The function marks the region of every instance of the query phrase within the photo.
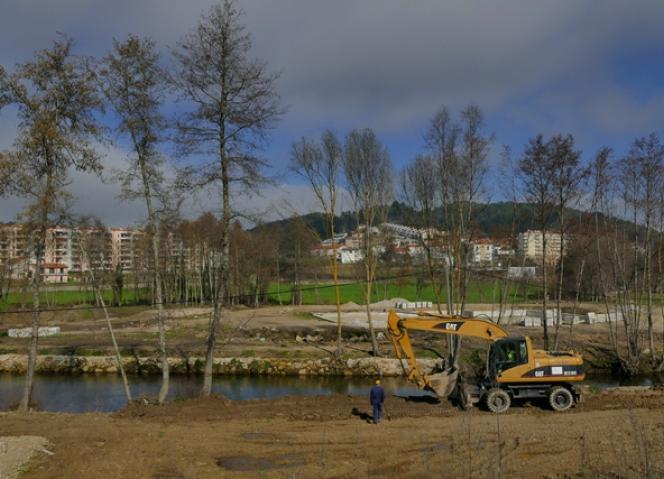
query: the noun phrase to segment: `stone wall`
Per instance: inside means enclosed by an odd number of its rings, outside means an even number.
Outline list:
[[[404,373],[399,360],[386,358],[367,358],[347,359],[339,361],[331,358],[319,359],[248,358],[247,358],[215,358],[214,374],[241,375],[300,375],[323,376],[399,376]],[[79,374],[85,373],[90,374],[118,373],[115,356],[80,356],[58,355],[40,355],[37,360],[36,369],[37,373]],[[124,357],[123,364],[128,373],[137,374],[160,374],[159,359]],[[172,374],[201,374],[204,366],[204,358],[168,358]],[[0,372],[23,374],[27,366],[27,355],[5,354],[0,356]],[[423,359],[417,361],[423,372],[430,373],[439,360]]]

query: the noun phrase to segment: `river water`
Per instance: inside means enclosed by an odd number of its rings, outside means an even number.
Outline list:
[[[109,412],[121,409],[127,404],[120,376],[114,375],[36,375],[33,393],[33,399],[38,409],[56,412]],[[267,399],[289,396],[349,395],[354,396],[367,396],[372,383],[372,378],[276,376],[216,376],[213,385],[213,392],[232,400]],[[0,410],[6,410],[19,402],[25,378],[20,375],[0,374]],[[198,396],[202,383],[202,376],[173,375],[168,399],[188,398]],[[583,383],[601,388],[620,386],[651,386],[654,381],[646,377],[619,379],[608,376],[591,376]],[[129,376],[133,397],[157,396],[160,386],[161,376]],[[403,378],[384,378],[382,382],[388,394],[400,396],[428,396],[433,394],[418,389]]]

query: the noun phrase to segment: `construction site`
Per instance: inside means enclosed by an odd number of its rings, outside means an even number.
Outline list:
[[[378,0],[351,1],[171,0],[129,2],[24,0],[2,2],[0,33],[0,478],[219,478],[561,478],[664,478],[664,140],[661,130],[664,70],[657,61],[664,45],[664,3],[646,0],[589,2]]]
[[[165,406],[154,403],[155,383],[143,384],[159,371],[153,358],[156,329],[149,310],[112,319],[119,344],[133,345],[135,358],[126,358],[129,380],[140,394],[130,406],[123,397],[102,316],[86,319],[53,314],[44,321],[44,328],[59,323],[59,332],[42,338],[33,411],[26,415],[0,412],[1,473],[8,477],[126,476],[164,478],[195,477],[483,477],[658,477],[664,473],[664,420],[659,412],[664,405],[664,393],[654,377],[638,377],[627,386],[607,369],[606,323],[575,322],[573,349],[585,357],[586,379],[574,386],[583,399],[562,412],[555,412],[546,396],[514,400],[508,410],[492,413],[484,403],[464,408],[451,397],[440,397],[426,384],[406,381],[407,365],[397,361],[390,340],[388,311],[411,320],[407,324],[424,381],[441,361],[426,348],[445,349],[445,335],[412,329],[414,321],[436,318],[415,315],[412,306],[427,307],[396,299],[373,304],[372,310],[383,359],[366,357],[370,344],[364,307],[346,303],[342,309],[347,353],[341,367],[332,356],[336,329],[334,306],[275,306],[256,309],[239,308],[229,313],[232,335],[223,341],[216,395],[207,399],[198,398],[197,360],[210,311],[206,309],[170,309],[169,343],[183,355],[171,357],[173,397]],[[9,408],[20,399],[22,383],[6,376],[24,369],[23,338],[0,337],[0,407]],[[479,377],[487,357],[487,342],[482,333],[470,333],[463,338],[461,372],[467,378]],[[367,394],[376,377],[381,377],[387,393],[384,421],[373,426]],[[503,325],[511,337],[531,337],[540,343],[542,326],[516,320]],[[487,305],[472,305],[475,319],[491,313]],[[13,320],[3,319],[6,326],[22,322],[18,313]],[[662,321],[658,317],[657,332],[661,335]]]

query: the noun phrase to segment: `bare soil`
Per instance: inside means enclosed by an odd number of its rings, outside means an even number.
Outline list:
[[[239,307],[226,312],[222,334],[217,346],[216,355],[226,357],[327,357],[336,347],[336,324],[313,317],[312,312],[334,312],[334,306],[295,306],[285,305],[254,308]],[[105,320],[100,311],[96,311],[84,316],[74,312],[45,313],[42,319],[43,326],[61,326],[62,335],[40,338],[39,348],[42,354],[105,355],[113,354]],[[168,309],[167,330],[167,346],[172,356],[194,356],[204,354],[210,309],[202,307]],[[560,350],[573,349],[582,353],[589,369],[611,369],[614,358],[610,352],[609,329],[605,323],[561,328]],[[146,356],[156,354],[158,341],[154,311],[141,309],[115,316],[112,320],[118,341],[125,354]],[[345,327],[344,332],[345,352],[348,357],[366,357],[371,350],[367,332],[362,329]],[[414,332],[415,346],[420,357],[434,357],[426,348],[444,349],[441,336]],[[28,345],[27,340],[0,337],[0,353],[25,353]],[[0,315],[0,330],[11,327],[24,327],[30,325],[30,314]],[[504,325],[510,333],[530,335],[537,346],[542,346],[542,328],[525,328],[518,325]],[[481,351],[486,350],[486,342],[466,340],[463,354],[470,355],[474,349]],[[656,344],[663,344],[661,316],[656,316],[655,321],[657,335]],[[392,355],[390,342],[384,337],[381,346],[385,354]],[[490,309],[491,305],[468,305],[473,310]],[[584,310],[598,309],[597,305],[582,305]],[[298,339],[308,335],[317,339],[313,341]],[[363,307],[357,305],[356,310],[362,311]],[[347,306],[347,313],[354,308]]]
[[[35,453],[39,453],[52,455],[52,452],[45,448],[49,444],[45,438],[37,436],[15,436],[11,437],[5,436],[0,436],[0,479],[14,479],[30,469],[25,465]]]
[[[664,477],[664,391],[657,389],[611,390],[587,397],[584,403],[565,413],[555,413],[536,404],[514,407],[505,415],[494,415],[482,410],[460,411],[447,404],[415,401],[411,398],[389,397],[386,406],[388,416],[377,426],[366,423],[370,412],[366,398],[340,396],[233,402],[221,398],[201,399],[158,406],[139,404],[115,414],[0,413],[0,429],[5,436],[34,435],[46,437],[54,454],[34,456],[21,477],[91,477],[198,478],[202,477],[265,478],[464,477]]]

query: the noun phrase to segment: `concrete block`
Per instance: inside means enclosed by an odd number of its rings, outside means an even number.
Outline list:
[[[32,328],[13,328],[8,330],[8,336],[14,338],[27,338],[32,337]],[[40,327],[38,330],[38,335],[41,337],[53,336],[60,333],[60,327]]]

